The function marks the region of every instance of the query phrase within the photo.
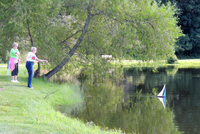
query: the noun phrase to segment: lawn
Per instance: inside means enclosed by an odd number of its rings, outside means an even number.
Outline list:
[[[122,60],[121,62],[115,61],[111,63],[117,65],[122,65],[124,67],[158,67],[173,66],[177,68],[200,68],[200,59],[182,59],[177,61],[173,64],[168,64],[166,60],[163,60],[155,62],[150,61],[146,62],[145,62],[138,60]]]
[[[70,134],[83,134],[96,133],[100,134],[107,133],[122,133],[118,130],[105,130],[97,126],[88,123],[86,124],[79,120],[70,118],[70,116],[55,109],[56,105],[64,105],[72,107],[83,104],[84,97],[83,93],[79,90],[79,86],[71,84],[66,83],[61,85],[49,82],[46,82],[42,79],[33,79],[33,85],[34,89],[27,88],[27,79],[28,75],[24,66],[19,66],[20,72],[18,78],[19,83],[11,83],[10,81],[11,77],[7,75],[7,69],[5,64],[0,64],[0,99],[1,97],[0,106],[0,133],[9,134],[17,133],[22,134],[40,133],[63,134],[69,133]]]

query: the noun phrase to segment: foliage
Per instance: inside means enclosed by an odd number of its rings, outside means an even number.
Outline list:
[[[169,56],[167,60],[167,63],[172,64],[174,64],[177,60],[178,62],[178,57],[177,59],[176,55],[171,55],[173,56]]]
[[[177,55],[192,56],[198,58],[196,57],[200,57],[199,55],[200,41],[199,43],[200,35],[199,37],[200,31],[200,24],[199,26],[200,21],[199,16],[200,12],[199,8],[200,2],[196,0],[191,0],[185,3],[179,2],[179,4],[177,4],[181,9],[181,13],[179,16],[180,19],[178,24],[181,25],[181,28],[183,32],[185,35],[184,37],[179,38],[179,40],[177,43],[178,47],[176,50]]]
[[[199,43],[200,35],[199,37],[200,31],[200,24],[199,26],[200,21],[199,16],[200,12],[199,8],[200,4],[200,1],[198,0],[183,0],[185,1],[179,0],[163,0],[160,2],[165,4],[170,1],[171,2],[176,5],[176,6],[179,10],[177,11],[179,12],[177,15],[179,19],[177,25],[181,26],[182,31],[184,35],[184,36],[179,37],[179,38],[176,44],[177,45],[176,50],[176,55],[180,58],[199,58],[200,56],[200,41]]]
[[[38,47],[38,58],[46,58],[50,61],[52,70],[46,75],[49,78],[60,70],[68,63],[72,63],[76,67],[87,67],[88,64],[96,65],[98,63],[102,64],[98,69],[100,72],[102,67],[106,64],[101,57],[102,54],[110,54],[117,59],[126,58],[130,58],[139,59],[145,61],[162,59],[166,59],[169,54],[174,55],[174,44],[177,38],[181,35],[180,29],[176,24],[178,19],[173,15],[176,11],[175,7],[169,4],[160,6],[152,0],[134,0],[102,0],[98,1],[94,0],[73,0],[48,0],[30,1],[26,0],[22,1],[8,1],[4,0],[0,2],[0,12],[2,15],[0,19],[0,23],[1,29],[0,34],[1,46],[2,44],[0,55],[4,57],[4,51],[10,49],[10,44],[14,41],[20,42],[22,48],[29,51],[31,44]]]
[[[55,35],[52,35],[52,32],[55,32],[56,27],[51,27],[51,31],[49,26],[53,24],[52,23],[49,19],[57,14],[58,14],[58,10],[59,4],[61,4],[59,0],[48,0],[30,1],[26,0],[22,1],[8,1],[4,0],[0,2],[0,9],[1,15],[0,20],[1,32],[0,30],[1,36],[1,46],[2,44],[0,55],[5,59],[4,57],[6,50],[10,51],[10,47],[11,48],[14,41],[19,43],[19,49],[21,52],[24,51],[30,51],[31,43],[31,39],[33,40],[34,46],[38,47],[39,49],[38,48],[39,57],[44,57],[39,54],[43,52],[42,54],[47,54],[46,51],[50,52],[49,53],[49,54],[54,52],[49,50],[51,50],[49,46],[51,46],[51,48],[55,48],[56,45],[54,40],[53,39]],[[47,46],[40,49],[40,46]]]
[[[174,7],[170,5],[159,7],[156,3],[149,0],[143,1],[134,1],[133,3],[129,1],[123,2],[115,2],[111,5],[109,5],[109,9],[105,10],[98,2],[99,11],[103,11],[100,16],[96,16],[91,21],[88,34],[85,35],[85,39],[81,46],[79,47],[80,53],[90,53],[94,55],[103,54],[110,54],[114,56],[112,57],[118,58],[127,57],[125,58],[134,57],[135,59],[146,60],[152,60],[163,59],[169,53],[173,53],[173,46],[176,39],[180,34],[180,30],[176,25],[176,19],[177,18],[173,17],[175,11]],[[90,47],[91,52],[86,52]],[[95,6],[97,5],[92,6],[97,10]]]

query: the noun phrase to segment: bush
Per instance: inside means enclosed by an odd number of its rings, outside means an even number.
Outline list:
[[[178,62],[178,57],[177,59],[176,55],[172,55],[174,56],[169,56],[167,60],[168,65],[169,64],[174,64],[177,60]]]

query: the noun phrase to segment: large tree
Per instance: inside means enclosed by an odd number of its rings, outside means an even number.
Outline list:
[[[73,63],[77,62],[83,66],[87,65],[87,63],[91,63],[99,68],[103,67],[100,63],[104,63],[99,56],[102,54],[110,54],[117,58],[127,58],[134,57],[134,59],[147,60],[153,60],[164,59],[174,54],[174,44],[176,40],[181,34],[180,28],[176,25],[177,19],[174,15],[176,9],[172,5],[160,6],[160,8],[154,0],[103,0],[52,0],[43,0],[31,1],[25,0],[16,2],[4,0],[0,2],[0,11],[2,15],[0,19],[1,29],[0,33],[1,35],[2,44],[5,45],[19,39],[29,40],[30,44],[34,44],[38,48],[40,56],[47,57],[52,65],[53,69],[46,74],[47,80],[64,67],[69,62]]]

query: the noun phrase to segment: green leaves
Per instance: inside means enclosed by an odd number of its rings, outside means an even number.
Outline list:
[[[119,22],[117,28],[120,32],[122,30],[126,32],[122,32],[121,36],[123,36],[123,40],[129,44],[132,45],[132,51],[135,51],[135,58],[140,59],[147,60],[151,60],[162,59],[166,57],[167,53],[173,53],[173,46],[177,38],[181,35],[181,31],[179,27],[176,25],[177,21],[175,20],[178,20],[174,17],[175,9],[175,8],[170,5],[158,7],[157,3],[153,2],[150,0],[146,0],[142,1],[136,1],[133,3],[129,1],[129,6],[124,6],[125,5],[126,5],[128,1],[125,1],[123,6],[121,7],[124,7],[120,14],[118,14],[114,13],[113,15],[116,19],[114,20],[119,20],[125,24],[120,26]],[[125,47],[128,46],[124,44],[121,46]],[[118,6],[117,9],[119,9]],[[117,37],[120,38],[120,36]],[[164,47],[165,49],[162,48]]]
[[[4,14],[0,20],[0,23],[2,27],[0,39],[3,44],[7,45],[7,49],[11,49],[9,45],[14,41],[21,42],[23,46],[27,45],[28,40],[28,51],[31,45],[30,40],[31,36],[35,46],[38,47],[38,55],[48,58],[54,67],[64,59],[77,42],[84,28],[84,24],[86,23],[86,18],[90,15],[90,24],[87,29],[86,33],[82,39],[81,37],[81,43],[75,51],[76,56],[74,56],[71,62],[78,61],[78,66],[85,66],[86,63],[90,63],[95,64],[99,62],[103,64],[106,63],[101,61],[100,55],[105,54],[109,54],[118,59],[126,58],[127,59],[156,60],[166,58],[169,54],[174,53],[174,43],[180,34],[180,29],[176,24],[177,18],[174,17],[175,9],[172,5],[160,6],[160,7],[152,0],[101,0],[97,1],[93,0],[36,0],[30,1],[26,0],[13,2],[5,0],[1,2],[0,14]],[[22,39],[26,41],[26,44],[21,41]],[[80,59],[81,56],[84,60]]]
[[[167,0],[163,1],[162,2],[162,3],[166,3],[166,1],[170,1],[171,2],[175,4],[176,4],[177,8],[179,9],[178,14],[175,15],[179,17],[178,25],[181,26],[182,32],[186,35],[181,37],[180,37],[177,42],[176,55],[180,58],[199,58],[199,48],[200,44],[198,34],[199,36],[199,30],[198,30],[200,27],[199,23],[200,23],[199,15],[200,11],[199,8],[200,2],[195,0],[186,1],[172,0]]]

